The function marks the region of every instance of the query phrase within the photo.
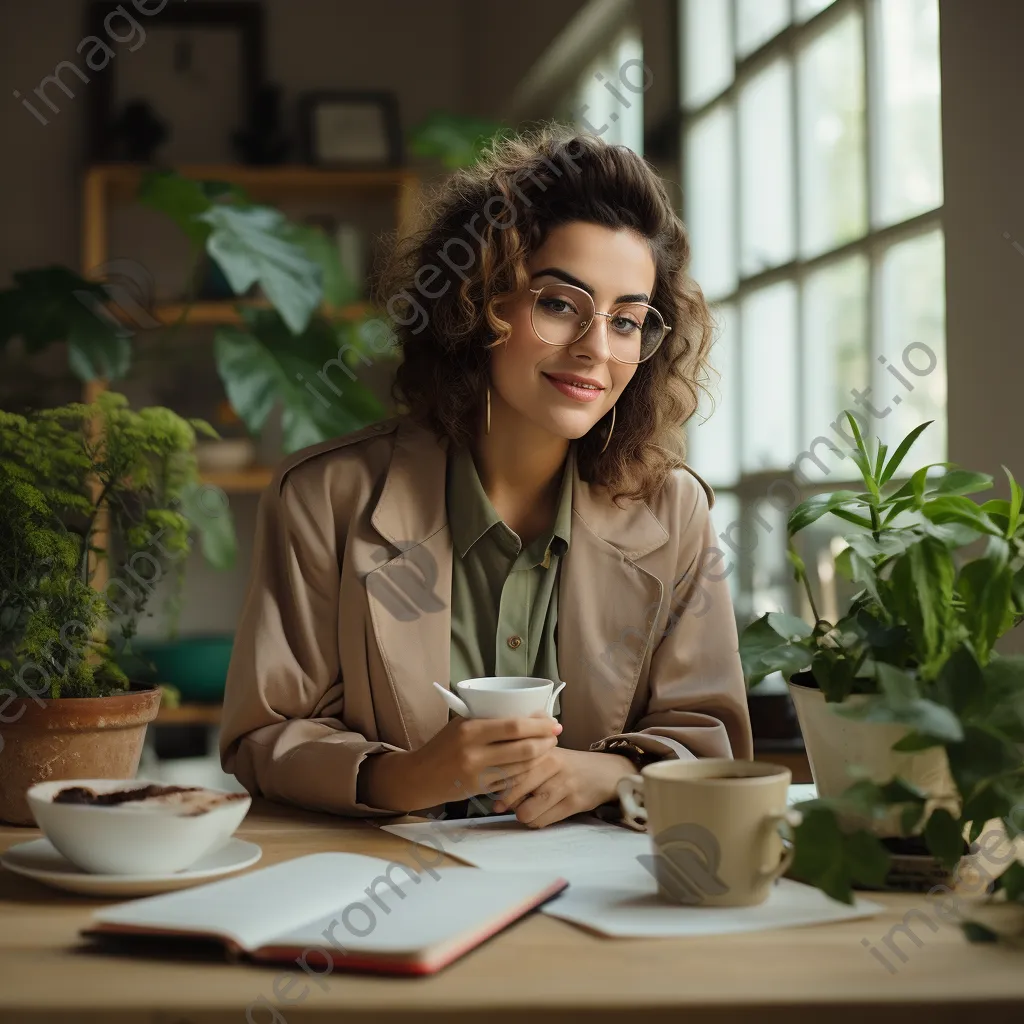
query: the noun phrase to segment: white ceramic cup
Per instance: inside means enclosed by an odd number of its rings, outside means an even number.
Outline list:
[[[617,788],[625,820],[636,827],[645,824],[652,843],[652,855],[640,859],[657,881],[659,894],[667,901],[686,905],[740,906],[761,904],[768,897],[772,883],[788,869],[795,849],[779,832],[784,823],[796,823],[786,807],[791,775],[790,769],[769,763],[716,758],[688,760],[668,760],[645,766],[641,774],[621,778]]]
[[[468,679],[455,684],[457,696],[438,685],[444,697],[455,712],[465,717],[486,718],[525,717],[536,714],[552,714],[555,694],[565,685],[560,682],[556,691],[553,681],[541,678],[496,676]]]

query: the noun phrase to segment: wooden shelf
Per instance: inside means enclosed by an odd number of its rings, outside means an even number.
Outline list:
[[[221,704],[183,704],[175,708],[161,708],[154,722],[157,725],[195,725],[214,726],[220,723],[222,708]]]
[[[260,493],[270,484],[274,472],[273,468],[264,466],[251,466],[245,468],[229,470],[209,470],[201,472],[201,478],[203,482],[220,488],[226,492],[233,493]]]
[[[415,188],[418,178],[415,172],[407,169],[355,170],[331,169],[297,165],[266,167],[209,164],[211,165],[178,165],[172,169],[185,177],[203,180],[222,181],[238,185],[254,198],[279,197],[283,194],[313,193],[358,194],[376,193],[386,195],[405,188]],[[133,198],[144,175],[160,168],[130,163],[106,163],[94,165],[87,171],[86,182],[94,187],[109,190],[110,195]]]
[[[171,325],[178,322],[187,309],[184,323],[196,325],[236,325],[242,323],[240,308],[270,309],[270,303],[264,300],[220,300],[195,302],[188,306],[183,303],[160,304],[146,311],[163,325]],[[353,321],[371,315],[373,308],[369,302],[359,302],[338,308],[324,307],[322,312],[329,318],[340,321]],[[113,315],[124,322],[133,322],[126,312],[114,303],[109,303],[108,308]]]

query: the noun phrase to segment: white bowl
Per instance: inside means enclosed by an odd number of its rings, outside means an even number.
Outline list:
[[[69,787],[87,787],[98,793],[137,789],[165,783],[141,779],[64,779],[35,784],[26,791],[27,801],[40,828],[61,854],[85,871],[103,874],[150,875],[184,870],[225,843],[245,817],[251,802],[249,794],[227,794],[222,791],[200,787],[206,793],[236,797],[223,804],[198,813],[183,813],[179,806],[145,807],[131,802],[111,806],[52,802],[58,792]]]

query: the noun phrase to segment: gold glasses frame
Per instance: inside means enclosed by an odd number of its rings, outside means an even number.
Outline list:
[[[552,282],[552,283],[527,290],[534,296],[531,308],[531,324],[541,341],[553,347],[567,348],[583,337],[589,329],[595,318],[599,316],[611,318],[614,313],[595,310],[593,316],[581,322],[578,334],[572,341],[562,345],[548,341],[537,332],[534,318],[539,297],[545,288],[570,289],[587,297],[593,306],[593,297],[585,290],[573,285]],[[633,302],[622,304],[632,306],[642,306],[654,313],[662,323],[663,332],[658,342],[650,352],[640,360],[635,361],[623,359],[616,354],[610,343],[608,348],[613,359],[627,365],[639,365],[652,357],[662,345],[665,338],[673,328],[665,323],[664,318],[656,308],[646,303]]]

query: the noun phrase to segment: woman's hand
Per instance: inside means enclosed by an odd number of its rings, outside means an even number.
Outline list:
[[[618,781],[624,776],[636,774],[636,768],[628,758],[618,754],[576,750],[556,747],[524,771],[516,775],[494,807],[497,812],[514,810],[519,821],[531,827],[540,828],[580,812],[590,810],[616,797]]]
[[[503,792],[511,779],[528,774],[540,758],[555,748],[562,726],[551,716],[496,719],[470,719],[455,717],[418,750],[373,755],[360,766],[359,779],[363,802],[377,807],[413,810],[486,793]]]

